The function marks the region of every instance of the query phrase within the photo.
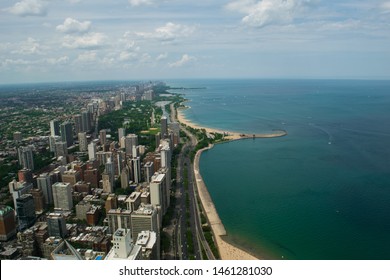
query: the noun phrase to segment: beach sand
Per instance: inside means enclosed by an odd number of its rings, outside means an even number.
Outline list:
[[[218,248],[222,260],[257,260],[258,258],[231,244],[222,239],[222,237],[227,235],[226,231],[218,214],[210,195],[199,171],[199,161],[202,151],[212,148],[212,145],[207,148],[198,151],[194,160],[194,171],[197,189],[201,201],[206,215],[214,234],[216,244]],[[210,128],[202,127],[189,121],[184,117],[182,108],[177,111],[177,117],[179,122],[196,129],[205,129],[209,133],[217,133],[224,134],[226,140],[236,140],[246,138],[242,136],[242,134],[234,132],[228,132]]]
[[[227,237],[227,233],[214,205],[213,201],[204,182],[199,170],[199,161],[202,152],[213,147],[213,144],[208,147],[200,150],[196,153],[194,161],[194,171],[198,193],[209,222],[215,237],[216,244],[218,247],[220,254],[222,260],[256,260],[260,259],[238,247],[225,241],[223,237]],[[210,128],[201,126],[186,119],[183,112],[187,107],[177,109],[177,118],[180,123],[196,129],[205,129],[207,133],[218,133],[224,135],[224,140],[231,141],[249,138],[268,138],[281,137],[287,135],[286,131],[281,130],[263,134],[246,134],[238,132],[227,131],[223,131],[219,129]],[[171,106],[172,115],[174,115],[173,106]]]
[[[287,131],[281,130],[275,131],[271,133],[257,134],[247,134],[238,132],[226,131],[225,131],[218,129],[206,127],[201,126],[186,119],[183,112],[188,107],[183,107],[185,108],[178,108],[177,113],[177,117],[179,122],[195,129],[205,129],[207,133],[216,133],[223,134],[225,140],[230,141],[243,139],[250,138],[270,138],[281,137],[287,135]]]
[[[213,202],[205,184],[199,171],[199,161],[201,153],[205,150],[212,148],[212,144],[210,147],[199,150],[196,155],[194,161],[194,170],[195,178],[199,196],[203,206],[205,212],[211,227],[213,231],[216,243],[222,260],[257,260],[258,258],[231,244],[221,238],[227,234]]]

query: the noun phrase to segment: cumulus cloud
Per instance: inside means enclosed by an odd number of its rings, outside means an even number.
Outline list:
[[[306,7],[318,1],[316,0],[263,0],[259,1],[251,0],[240,0],[229,3],[226,7],[227,9],[246,14],[242,20],[243,23],[249,26],[261,28],[270,25],[277,25],[290,23],[295,19],[303,15],[302,13]]]
[[[136,33],[136,35],[147,39],[155,39],[166,42],[176,40],[177,38],[190,36],[195,30],[195,27],[193,27],[185,25],[175,24],[169,21],[166,25],[156,28],[154,32],[151,33],[141,32]]]
[[[97,49],[102,47],[106,45],[106,41],[107,37],[102,33],[89,33],[82,36],[75,36],[69,35],[65,36],[63,43],[63,46],[67,48],[76,49]]]
[[[19,59],[12,59],[6,58],[2,63],[2,67],[15,66],[29,66],[33,64],[36,64],[36,62],[28,60],[17,58]]]
[[[69,57],[67,56],[61,56],[63,57],[55,58],[50,58],[46,59],[46,61],[48,64],[55,65],[60,65],[67,64],[69,61]]]
[[[188,64],[193,62],[196,61],[196,58],[192,56],[187,55],[189,54],[184,54],[181,59],[175,62],[169,64],[168,63],[169,67],[174,68],[181,67]]]
[[[42,54],[44,49],[41,45],[36,39],[29,37],[27,40],[21,43],[17,46],[15,46],[15,49],[10,53],[26,55],[37,54]]]
[[[129,2],[131,6],[136,6],[134,7],[138,6],[147,5],[152,5],[154,1],[152,0],[129,0]]]
[[[168,56],[168,54],[167,53],[163,53],[163,54],[158,55],[156,59],[158,61],[165,60]]]
[[[121,61],[132,61],[137,59],[138,55],[136,52],[122,51],[119,55],[118,59]]]
[[[66,18],[63,24],[57,26],[56,29],[61,32],[66,33],[85,33],[89,31],[91,26],[91,22],[89,21],[87,21],[81,22],[75,19],[71,18]]]
[[[78,62],[84,62],[82,63],[88,62],[92,62],[96,61],[97,57],[97,52],[95,51],[86,51],[86,52],[79,54],[76,60]]]
[[[18,2],[13,6],[9,8],[5,9],[7,11],[15,15],[22,16],[22,17],[31,16],[45,16],[47,13],[47,4],[48,4],[46,0],[23,0],[19,2]]]

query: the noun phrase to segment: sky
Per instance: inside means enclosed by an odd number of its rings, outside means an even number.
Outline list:
[[[0,84],[15,83],[92,80],[186,79],[191,78],[319,78],[390,79],[390,0],[356,0],[205,0],[10,0],[1,0],[0,5]]]

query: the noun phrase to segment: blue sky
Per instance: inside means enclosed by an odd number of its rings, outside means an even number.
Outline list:
[[[1,0],[0,8],[0,83],[122,79],[215,78],[373,78],[390,79],[390,0],[355,1],[295,0],[200,0],[194,1],[180,0]]]

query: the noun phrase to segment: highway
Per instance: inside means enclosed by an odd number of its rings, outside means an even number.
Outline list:
[[[195,136],[188,131],[185,127],[181,126],[181,130],[185,132],[189,139],[183,146],[181,151],[177,159],[178,160],[176,181],[175,202],[175,209],[172,223],[174,226],[172,236],[172,248],[174,259],[196,259],[198,260],[203,259],[202,249],[209,260],[215,258],[203,234],[200,216],[200,210],[197,201],[197,192],[195,179],[192,163],[190,159],[190,153],[195,147],[198,142]],[[188,229],[192,234],[193,250],[187,246],[187,233]],[[176,121],[175,109],[173,108],[173,104],[171,104],[171,121]],[[185,179],[187,179],[188,184],[188,188],[185,188]],[[186,201],[188,196],[188,203]]]

